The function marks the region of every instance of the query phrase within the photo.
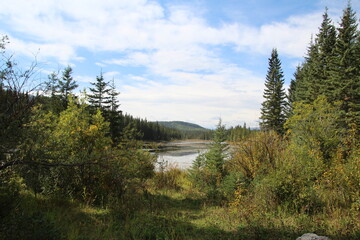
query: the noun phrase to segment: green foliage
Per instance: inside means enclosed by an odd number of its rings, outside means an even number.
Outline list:
[[[105,121],[100,111],[92,115],[87,110],[86,105],[70,100],[67,109],[58,116],[50,112],[46,112],[39,107],[35,108],[32,120],[27,126],[27,139],[20,148],[21,157],[28,165],[21,167],[21,174],[24,178],[26,183],[33,191],[57,197],[65,197],[79,199],[88,203],[104,204],[114,197],[121,197],[126,189],[141,187],[142,183],[153,174],[153,165],[154,157],[142,151],[138,144],[133,144],[131,138],[125,139],[122,145],[117,148],[113,148],[111,139],[108,135],[109,123]]]
[[[283,125],[285,121],[285,117],[286,103],[285,99],[286,97],[285,91],[283,87],[284,82],[284,78],[283,73],[281,67],[281,63],[278,57],[277,49],[272,50],[271,58],[269,58],[269,63],[268,72],[266,77],[264,95],[265,100],[262,104],[261,113],[261,117],[259,118],[263,121],[260,124],[263,130],[273,130],[279,133],[284,133]]]
[[[72,92],[72,91],[78,87],[78,85],[72,76],[72,68],[69,66],[68,66],[63,70],[61,79],[58,79],[58,85],[56,86],[58,89],[58,94],[63,104],[64,109],[66,109],[68,103],[68,99]]]
[[[301,101],[310,104],[321,95],[326,96],[331,103],[341,101],[340,109],[344,111],[345,117],[341,119],[344,127],[350,128],[349,123],[354,124],[358,127],[360,123],[360,92],[359,75],[360,71],[359,64],[359,49],[360,42],[358,26],[355,13],[349,4],[343,11],[343,15],[340,22],[340,26],[336,29],[332,24],[326,10],[323,16],[323,21],[315,38],[311,43],[309,47],[307,56],[304,62],[297,71],[295,79],[296,85],[296,89],[294,95],[296,101]]]
[[[200,154],[193,163],[192,167],[190,171],[190,176],[195,186],[206,192],[209,198],[216,201],[222,198],[222,193],[218,190],[221,184],[225,175],[227,174],[224,166],[227,155],[228,146],[225,142],[227,138],[227,132],[224,125],[223,126],[220,119],[216,129],[213,134],[213,141],[210,145],[209,149],[205,154]]]
[[[102,72],[101,71],[100,76],[96,76],[96,81],[95,83],[91,83],[94,87],[89,90],[93,93],[88,95],[88,99],[91,105],[102,110],[107,110],[111,107],[109,105],[111,102],[111,96],[109,96],[110,93],[109,82],[105,82]],[[115,107],[114,105],[113,108]]]
[[[160,189],[169,189],[180,190],[180,178],[183,178],[184,173],[180,169],[175,166],[172,165],[167,162],[163,161],[162,160],[159,164],[159,168],[155,173],[153,180],[154,185],[155,189],[159,190]]]
[[[336,152],[337,148],[341,142],[343,133],[339,127],[339,121],[341,114],[338,103],[335,107],[326,101],[325,97],[322,96],[315,100],[313,104],[295,103],[294,115],[287,121],[286,126],[288,128],[293,140],[300,146],[305,146],[312,152],[318,151],[324,161],[329,162]]]
[[[234,147],[235,150],[227,164],[227,168],[238,172],[242,174],[247,181],[251,181],[260,175],[260,176],[278,168],[282,161],[279,161],[279,157],[283,152],[285,147],[282,138],[276,133],[272,131],[267,132],[259,132],[237,143]]]
[[[174,129],[175,133],[179,136],[174,135],[177,136],[174,138],[189,139],[202,139],[207,140],[211,138],[211,131],[200,126],[196,124],[186,122],[178,121],[171,121],[169,122],[162,121],[158,122],[160,126],[163,126],[169,129]]]

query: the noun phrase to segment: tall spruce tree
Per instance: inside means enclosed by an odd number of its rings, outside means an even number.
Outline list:
[[[293,105],[296,100],[296,94],[295,96],[297,86],[296,77],[295,75],[295,78],[291,80],[290,85],[288,91],[287,97],[286,114],[286,118],[288,118],[293,114],[293,110],[294,106]]]
[[[58,84],[60,97],[62,101],[64,108],[66,108],[68,104],[68,98],[72,91],[78,87],[78,85],[72,76],[72,68],[69,66],[68,66],[63,70],[62,74],[62,78],[60,80],[59,78]]]
[[[326,9],[323,15],[323,20],[318,33],[314,39],[312,38],[303,64],[299,67],[297,69],[295,73],[296,91],[293,95],[295,96],[294,101],[302,101],[310,104],[321,95],[329,96],[333,89],[329,79],[330,71],[334,57],[334,48],[336,41],[336,30],[329,17]]]
[[[319,94],[329,97],[329,93],[332,91],[331,84],[329,79],[330,75],[331,64],[334,57],[334,47],[336,43],[336,31],[335,27],[332,22],[327,13],[328,9],[326,8],[325,12],[323,15],[323,20],[316,39],[318,47],[318,62],[317,62],[319,69],[319,82],[321,85]],[[319,96],[315,96],[315,100],[316,98]]]
[[[117,97],[120,93],[116,90],[115,82],[114,78],[113,78],[109,85],[110,87],[109,95],[110,99],[110,111],[118,113],[119,112],[118,109],[120,105],[118,100]]]
[[[111,96],[109,96],[109,93],[111,89],[109,87],[109,83],[105,81],[102,72],[100,72],[100,75],[96,77],[96,81],[95,83],[91,83],[94,87],[89,90],[93,93],[88,95],[90,104],[97,108],[101,109],[102,110],[107,110],[111,107],[109,105],[111,102]]]
[[[301,99],[304,101],[308,103],[312,103],[323,91],[324,93],[324,85],[321,81],[321,70],[319,56],[319,45],[318,45],[316,40],[311,40],[310,47],[309,45],[307,55],[305,58],[305,62],[303,66],[303,71],[304,69],[303,75],[304,81],[303,83],[306,87],[306,91],[303,92],[303,95],[304,99]]]
[[[118,102],[117,96],[120,94],[116,89],[114,77],[110,83],[110,90],[108,94],[110,98],[109,99],[110,103],[109,104],[109,112],[108,119],[110,123],[110,132],[113,142],[116,143],[118,142],[121,135],[123,128],[122,124],[123,125],[122,121],[123,117],[122,116],[122,112],[118,109],[120,105]]]
[[[292,93],[290,94],[293,101],[292,103],[290,99],[288,99],[290,104],[292,105],[293,102],[303,101],[306,99],[307,89],[307,85],[305,81],[304,74],[305,76],[305,70],[304,66],[305,64],[304,63],[298,66],[297,66],[296,70],[294,74],[294,79],[293,79],[295,88],[291,88]]]
[[[281,134],[285,131],[283,127],[286,117],[285,115],[286,101],[285,102],[286,97],[284,86],[284,79],[283,72],[281,68],[281,62],[279,59],[278,54],[276,49],[273,49],[271,55],[269,59],[269,65],[268,72],[266,78],[265,84],[265,88],[263,96],[265,99],[262,104],[261,113],[261,121],[260,125],[263,130],[273,130]]]
[[[360,104],[359,68],[359,61],[357,53],[357,42],[359,39],[359,33],[357,29],[358,25],[357,22],[356,15],[349,3],[347,7],[343,12],[343,13],[338,30],[338,37],[335,46],[330,78],[330,83],[333,90],[330,100],[335,101],[342,101],[341,109],[346,113],[347,121],[355,122],[359,125]]]

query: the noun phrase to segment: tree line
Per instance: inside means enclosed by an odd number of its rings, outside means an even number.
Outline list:
[[[152,141],[168,141],[174,139],[180,139],[182,136],[180,132],[176,130],[164,127],[155,122],[150,122],[145,119],[135,118],[129,114],[125,114],[119,109],[120,105],[117,97],[120,93],[116,89],[114,78],[110,81],[105,80],[102,72],[99,73],[95,82],[91,82],[92,87],[89,88],[89,93],[85,92],[85,100],[89,105],[89,111],[94,113],[97,109],[101,111],[106,121],[110,122],[110,135],[113,141],[116,143],[120,141],[123,131],[126,127],[130,127],[134,128],[135,138],[139,140]],[[62,71],[61,77],[58,73],[54,72],[50,74],[46,83],[46,92],[49,97],[43,97],[43,103],[48,106],[49,110],[58,113],[66,109],[68,101],[68,97],[78,85],[72,76],[72,68],[69,66]]]
[[[294,110],[299,103],[311,104],[318,98],[322,96],[326,97],[327,101],[334,105],[340,101],[340,110],[343,116],[342,125],[345,128],[356,128],[358,134],[360,121],[360,36],[356,16],[349,3],[336,29],[327,13],[327,8],[323,15],[323,19],[318,32],[311,40],[304,62],[297,67],[293,80],[291,80],[287,95],[284,88],[284,76],[281,67],[281,62],[279,58],[277,50],[273,49],[269,62],[268,72],[266,77],[264,95],[265,100],[262,104],[261,113],[261,127],[265,130],[274,130],[279,133],[284,134],[286,130],[284,127],[285,121],[294,114]]]

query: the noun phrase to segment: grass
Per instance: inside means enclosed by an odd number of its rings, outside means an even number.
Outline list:
[[[148,182],[147,191],[133,195],[109,208],[104,208],[89,206],[73,201],[48,199],[42,196],[35,196],[28,192],[22,192],[18,203],[14,207],[10,215],[1,221],[0,239],[138,239],[267,239],[294,239],[306,232],[314,232],[320,235],[326,235],[334,239],[359,239],[360,233],[350,229],[359,228],[359,223],[355,222],[356,217],[349,213],[333,211],[333,215],[319,214],[311,216],[304,214],[290,214],[281,209],[271,212],[263,212],[248,202],[236,207],[231,206],[225,203],[215,204],[207,200],[204,194],[193,189],[184,172],[176,172],[176,183],[167,188],[157,188],[156,185],[159,180],[155,178]],[[349,227],[350,223],[358,225]]]

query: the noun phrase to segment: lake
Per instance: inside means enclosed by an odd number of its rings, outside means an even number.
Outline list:
[[[184,141],[170,142],[160,146],[158,153],[157,151],[158,157],[158,163],[161,163],[167,164],[169,166],[175,166],[179,168],[184,169],[190,168],[193,162],[199,154],[205,152],[209,146],[210,141],[197,141]],[[160,165],[158,164],[157,169]]]

